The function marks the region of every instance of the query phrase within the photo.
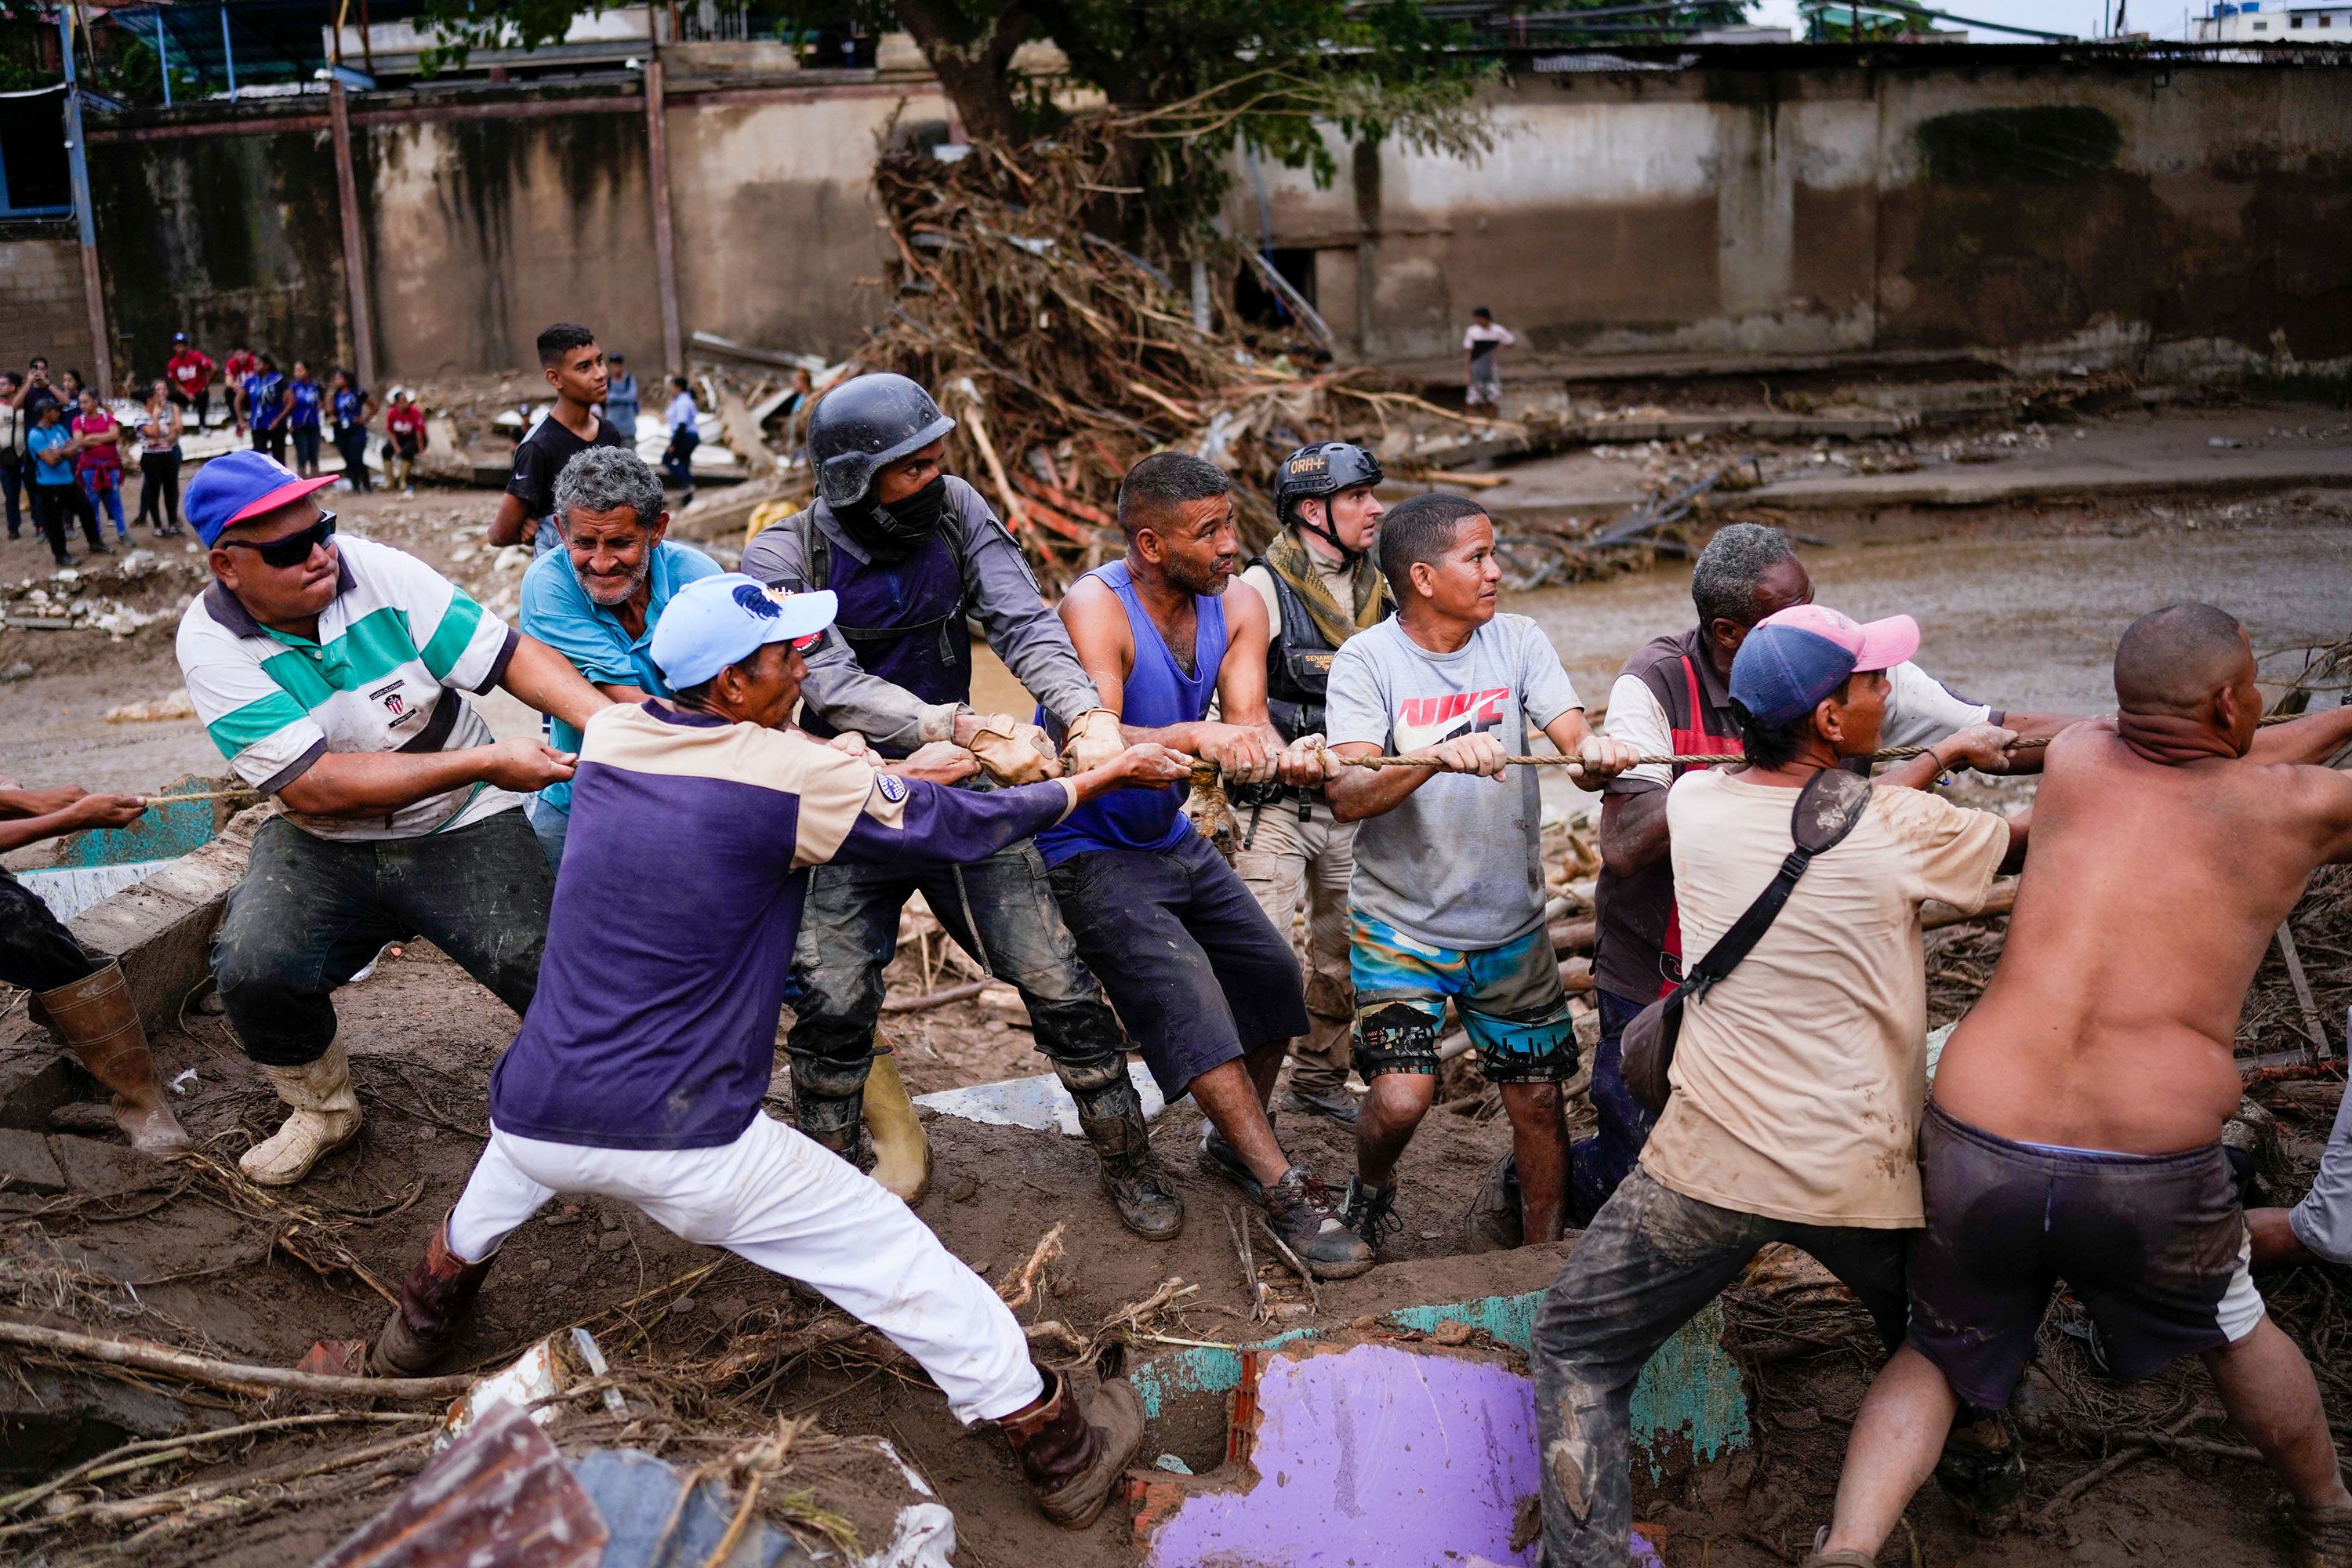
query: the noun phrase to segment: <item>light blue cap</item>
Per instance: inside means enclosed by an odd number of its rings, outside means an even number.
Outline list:
[[[830,590],[793,593],[771,590],[745,574],[729,573],[700,578],[672,595],[656,626],[650,649],[655,663],[674,690],[702,685],[729,665],[741,663],[765,644],[813,637],[833,624],[838,607],[835,595]]]

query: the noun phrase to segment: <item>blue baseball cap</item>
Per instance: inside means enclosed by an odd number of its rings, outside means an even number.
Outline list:
[[[835,621],[837,597],[831,590],[794,593],[772,590],[740,572],[699,578],[672,596],[655,626],[650,651],[664,678],[675,690],[701,685],[730,665],[741,663],[765,644],[814,637]]]
[[[335,475],[304,479],[262,451],[245,449],[233,451],[206,462],[188,486],[183,501],[188,519],[202,542],[210,548],[226,529],[258,517],[337,481]]]
[[[1826,606],[1802,604],[1776,613],[1751,628],[1734,658],[1729,694],[1753,722],[1769,729],[1790,723],[1824,700],[1853,672],[1884,670],[1910,659],[1917,650],[1921,634],[1914,618],[1901,615],[1863,624]]]

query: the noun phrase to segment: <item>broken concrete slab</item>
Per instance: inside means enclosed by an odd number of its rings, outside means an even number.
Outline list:
[[[27,1482],[85,1461],[129,1441],[159,1437],[185,1429],[194,1417],[201,1425],[225,1425],[215,1412],[200,1415],[174,1399],[145,1386],[96,1375],[78,1376],[30,1363],[21,1363],[7,1380],[0,1380],[0,1479]]]
[[[1058,1131],[1072,1138],[1081,1135],[1075,1101],[1053,1074],[1033,1076],[916,1096],[913,1104],[935,1112],[981,1123],[1023,1127],[1035,1131]],[[1156,1084],[1141,1062],[1129,1063],[1129,1072],[1139,1096],[1146,1121],[1155,1119],[1166,1105]]]
[[[2191,493],[2248,494],[2316,486],[2352,487],[2352,449],[2335,446],[2223,450],[2133,463],[2079,461],[2038,464],[2021,461],[1995,467],[1785,480],[1741,493],[1706,497],[1705,504],[1717,510],[1763,505],[1780,510],[1850,510],[1901,507],[1969,507]]]
[[[14,1193],[57,1194],[67,1190],[67,1178],[47,1139],[36,1131],[11,1128],[0,1129],[0,1191]]]
[[[161,1189],[171,1183],[173,1167],[163,1159],[140,1152],[126,1144],[58,1133],[49,1140],[49,1146],[63,1174],[67,1187],[76,1193],[99,1196],[115,1196],[134,1192]]]
[[[36,1047],[26,1047],[0,1066],[0,1128],[28,1130],[37,1133],[48,1129],[52,1113],[96,1093],[96,1082],[76,1060],[60,1050],[45,1052]]]
[[[208,975],[211,943],[230,893],[244,876],[253,836],[277,808],[268,803],[241,811],[210,843],[162,867],[141,882],[92,907],[68,924],[85,949],[119,958],[143,1025],[152,1033],[174,1023],[181,1001]]]

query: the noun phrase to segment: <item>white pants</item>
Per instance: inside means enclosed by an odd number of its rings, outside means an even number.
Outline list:
[[[761,1114],[733,1144],[680,1151],[624,1151],[526,1139],[496,1129],[447,1222],[447,1247],[462,1260],[481,1261],[557,1194],[593,1194],[625,1200],[686,1240],[728,1249],[765,1269],[807,1283],[844,1310],[877,1329],[917,1361],[942,1389],[956,1417],[966,1424],[1011,1415],[1042,1397],[1043,1384],[1018,1322],[989,1285],[950,1252],[902,1202],[846,1163],[779,1121]]]
[[[2352,1265],[2352,1093],[2347,1093],[2341,1102],[2311,1191],[2290,1213],[2289,1223],[2294,1234],[2315,1254],[2337,1265]]]

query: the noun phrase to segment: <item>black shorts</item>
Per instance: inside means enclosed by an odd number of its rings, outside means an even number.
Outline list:
[[[1170,849],[1155,853],[1107,847],[1073,855],[1048,869],[1048,881],[1081,957],[1097,978],[1167,1100],[1181,1099],[1194,1078],[1261,1046],[1306,1034],[1309,1028],[1300,966],[1288,939],[1276,931],[1248,889],[1207,840],[1189,833]]]
[[[1982,1409],[2004,1408],[2029,1359],[2052,1291],[2063,1280],[2103,1331],[2112,1371],[2126,1379],[2153,1375],[2183,1355],[2236,1342],[2259,1324],[2264,1309],[2248,1271],[2248,1231],[2221,1144],[2157,1156],[2048,1148],[2003,1141],[1930,1106],[1920,1135],[1927,1228],[1914,1246],[1909,1267],[1910,1342],[1942,1371],[1961,1400]]]

